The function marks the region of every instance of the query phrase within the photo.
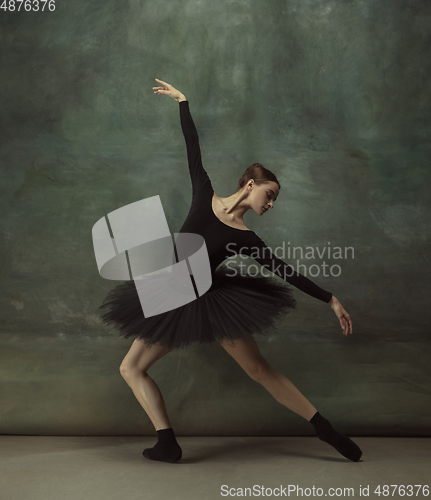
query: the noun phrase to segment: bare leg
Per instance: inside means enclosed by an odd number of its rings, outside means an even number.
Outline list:
[[[168,353],[173,349],[155,344],[148,348],[143,340],[135,339],[129,351],[123,360],[119,370],[121,374],[152,422],[156,431],[169,428],[171,427],[162,395],[158,387],[152,378],[148,375],[147,371],[152,365],[156,361]]]
[[[304,418],[309,422],[316,413],[312,423],[315,428],[318,437],[332,446],[345,457],[356,462],[360,460],[363,451],[348,437],[336,431],[328,421],[318,413],[316,409],[288,379],[274,370],[262,356],[254,339],[251,337],[245,340],[239,340],[234,343],[227,341],[220,342],[223,348],[234,358],[253,380],[257,381],[271,393],[277,401]]]
[[[317,410],[294,385],[292,382],[283,375],[274,370],[262,355],[254,339],[251,337],[245,340],[236,340],[234,344],[228,340],[219,343],[238,363],[252,379],[259,383],[280,403],[307,420],[309,422]]]

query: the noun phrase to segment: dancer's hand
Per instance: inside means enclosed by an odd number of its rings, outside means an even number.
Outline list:
[[[347,335],[350,328],[350,334],[352,334],[352,322],[350,316],[347,312],[343,307],[336,297],[332,296],[331,300],[329,302],[336,315],[339,319],[344,335]]]
[[[155,94],[163,95],[167,95],[171,97],[178,102],[181,98],[181,100],[185,100],[185,96],[171,85],[167,83],[156,78],[155,79],[155,80],[164,85],[161,87],[153,87],[153,90],[155,90]]]

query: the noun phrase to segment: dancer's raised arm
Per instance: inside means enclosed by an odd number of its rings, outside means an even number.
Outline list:
[[[189,170],[192,183],[193,199],[199,189],[203,187],[206,183],[210,181],[209,177],[202,164],[198,133],[192,118],[189,107],[189,103],[185,96],[171,85],[156,78],[156,80],[163,84],[163,87],[153,87],[153,89],[157,89],[155,93],[162,95],[167,95],[179,102],[181,126],[185,139],[187,150]]]

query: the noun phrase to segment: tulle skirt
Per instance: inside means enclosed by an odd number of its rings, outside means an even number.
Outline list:
[[[232,275],[232,268],[221,265],[213,273],[212,284],[208,291],[193,301],[178,308],[145,318],[134,280],[127,281],[118,285],[108,293],[99,309],[102,322],[118,328],[120,337],[143,339],[148,346],[158,343],[171,348],[183,348],[195,342],[209,344],[222,340],[230,340],[243,339],[250,336],[265,335],[278,328],[279,324],[290,310],[296,308],[296,301],[290,287],[272,277],[254,276],[238,272]]]

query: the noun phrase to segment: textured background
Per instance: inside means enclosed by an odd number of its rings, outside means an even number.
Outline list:
[[[189,210],[191,191],[184,140],[180,126],[178,104],[168,97],[153,95],[154,77],[168,82],[186,95],[200,138],[204,166],[219,197],[233,194],[247,165],[258,161],[276,174],[282,186],[275,208],[263,220],[250,210],[244,220],[269,246],[354,247],[354,259],[300,259],[300,264],[338,264],[343,271],[339,277],[308,276],[339,299],[353,319],[353,334],[345,338],[330,306],[296,290],[297,310],[288,315],[280,332],[258,341],[262,352],[273,367],[288,377],[332,424],[352,435],[431,435],[430,325],[430,134],[431,4],[424,0],[377,2],[371,0],[219,1],[91,1],[57,2],[55,12],[4,12],[0,17],[0,143],[1,245],[0,432],[8,434],[154,434],[153,426],[119,373],[119,366],[132,341],[119,339],[116,331],[100,323],[96,309],[109,289],[117,285],[98,276],[90,230],[97,220],[117,208],[157,194],[161,198],[172,233],[179,230]],[[195,345],[184,351],[172,351],[148,371],[162,391],[173,427],[178,435],[315,435],[307,421],[278,404],[264,388],[252,381],[221,347]]]

